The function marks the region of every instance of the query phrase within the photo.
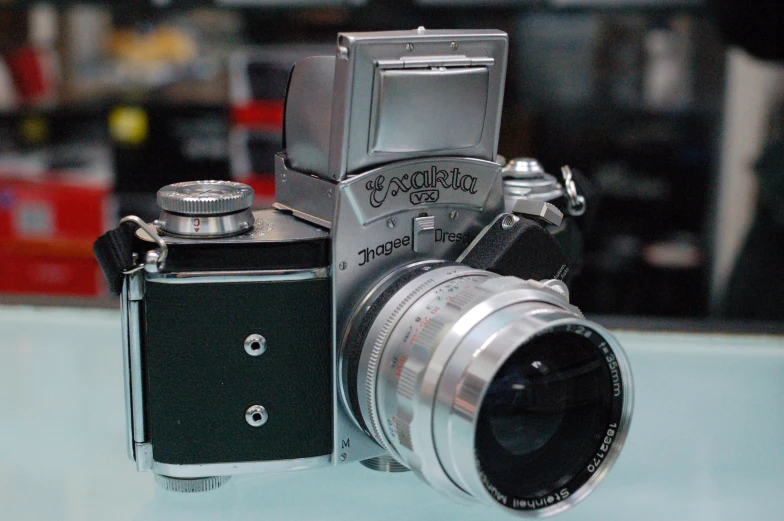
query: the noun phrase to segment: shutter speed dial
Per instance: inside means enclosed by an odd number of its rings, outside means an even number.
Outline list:
[[[240,183],[228,181],[193,181],[172,184],[160,189],[157,194],[157,202],[162,211],[157,224],[163,232],[170,235],[193,238],[211,238],[235,235],[249,231],[253,228],[254,218],[250,209],[254,198],[254,191],[250,186]]]

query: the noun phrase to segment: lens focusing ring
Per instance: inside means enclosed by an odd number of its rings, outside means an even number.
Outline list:
[[[376,405],[377,379],[379,375],[379,364],[389,335],[397,324],[400,317],[424,294],[435,285],[446,282],[458,276],[465,276],[471,272],[482,273],[478,270],[473,270],[464,266],[450,266],[428,272],[416,278],[401,288],[380,312],[377,319],[366,336],[365,345],[360,358],[360,373],[365,373],[364,386],[361,377],[357,382],[359,395],[365,397],[360,402],[360,408],[374,439],[396,459],[406,466],[411,467],[411,463],[403,460],[398,452],[389,442],[382,426]],[[427,477],[421,474],[416,466],[411,468],[427,481]],[[401,422],[400,427],[405,427]]]
[[[461,265],[433,270],[412,280],[401,288],[381,310],[366,337],[360,360],[356,392],[365,396],[360,408],[374,438],[400,461],[436,488],[457,499],[471,498],[490,504],[500,504],[518,515],[548,515],[565,509],[585,497],[603,477],[620,450],[631,415],[631,375],[621,349],[609,333],[582,319],[582,314],[554,291],[537,282],[503,277]],[[582,485],[553,504],[519,505],[504,504],[493,495],[475,463],[474,440],[477,418],[485,392],[495,373],[508,357],[532,338],[551,327],[589,327],[600,336],[617,359],[623,381],[622,416],[617,436],[602,466]],[[458,390],[472,387],[463,379],[469,374],[485,371],[484,378],[471,397],[457,396]],[[455,408],[455,403],[472,403],[473,412]],[[487,339],[509,336],[507,340],[495,346]],[[475,368],[489,365],[478,372]]]
[[[389,315],[371,348],[367,367],[374,368],[368,371],[365,388],[365,406],[368,413],[369,426],[373,433],[375,439],[397,459],[401,458],[396,451],[391,447],[383,433],[376,407],[374,405],[375,400],[376,378],[378,374],[378,367],[387,336],[391,331],[400,315],[420,295],[435,283],[434,279],[427,279],[418,286],[403,299]],[[402,459],[401,463],[406,464]]]
[[[360,358],[369,330],[378,317],[380,312],[404,285],[420,275],[438,267],[453,266],[457,264],[439,261],[423,261],[402,268],[390,273],[376,285],[374,289],[368,293],[359,306],[357,311],[351,320],[351,326],[343,343],[339,364],[339,371],[342,383],[340,390],[341,399],[346,407],[350,411],[357,426],[371,437],[370,428],[365,421],[360,402],[366,403],[365,393],[349,391],[357,389],[358,366],[360,362]]]

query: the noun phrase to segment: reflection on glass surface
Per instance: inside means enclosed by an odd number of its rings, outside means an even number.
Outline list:
[[[409,473],[392,475],[373,472],[359,465],[265,476],[238,476],[218,491],[197,495],[179,495],[157,490],[149,474],[137,473],[125,454],[122,382],[117,376],[121,364],[119,318],[117,311],[40,309],[0,306],[0,492],[1,518],[17,521],[48,519],[89,521],[108,520],[165,521],[341,519],[362,520],[486,520],[490,511],[481,506],[463,507],[444,499]],[[588,500],[559,518],[567,520],[703,521],[779,519],[784,506],[779,484],[784,463],[784,378],[784,341],[783,337],[630,333],[618,333],[635,369],[637,396],[635,423],[619,461],[606,480]],[[530,362],[546,362],[547,358],[533,357]]]

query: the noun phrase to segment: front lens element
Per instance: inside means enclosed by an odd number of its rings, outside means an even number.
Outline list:
[[[600,446],[613,413],[613,399],[612,380],[608,366],[595,342],[562,328],[539,335],[517,348],[492,379],[480,408],[476,428],[475,448],[478,466],[487,483],[508,497],[526,501],[526,505],[568,485],[585,470],[588,461]]]

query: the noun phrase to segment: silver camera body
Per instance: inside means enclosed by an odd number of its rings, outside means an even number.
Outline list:
[[[521,516],[558,514],[586,496],[602,479],[620,451],[631,419],[632,385],[629,364],[615,338],[568,303],[566,256],[556,240],[569,225],[562,212],[578,216],[585,205],[568,176],[562,184],[529,159],[505,164],[496,156],[507,59],[507,35],[495,30],[420,30],[339,34],[336,56],[305,58],[294,67],[287,94],[283,152],[276,155],[276,201],[273,209],[251,212],[249,188],[237,183],[203,182],[171,184],[157,194],[162,217],[151,225],[133,217],[123,218],[114,238],[95,248],[108,279],[114,263],[122,293],[129,453],[140,470],[151,470],[162,487],[187,492],[215,488],[237,473],[287,471],[362,461],[367,467],[390,471],[410,469],[436,489],[459,502],[479,501]]]
[[[291,211],[294,216],[330,229],[335,348],[335,441],[333,449],[339,463],[364,460],[387,452],[360,430],[341,403],[341,346],[354,310],[383,276],[411,263],[433,259],[456,261],[485,227],[504,212],[501,166],[496,159],[507,57],[507,35],[499,31],[414,31],[340,34],[336,57],[314,57],[299,61],[293,71],[286,103],[285,152],[276,156],[276,208]]]

